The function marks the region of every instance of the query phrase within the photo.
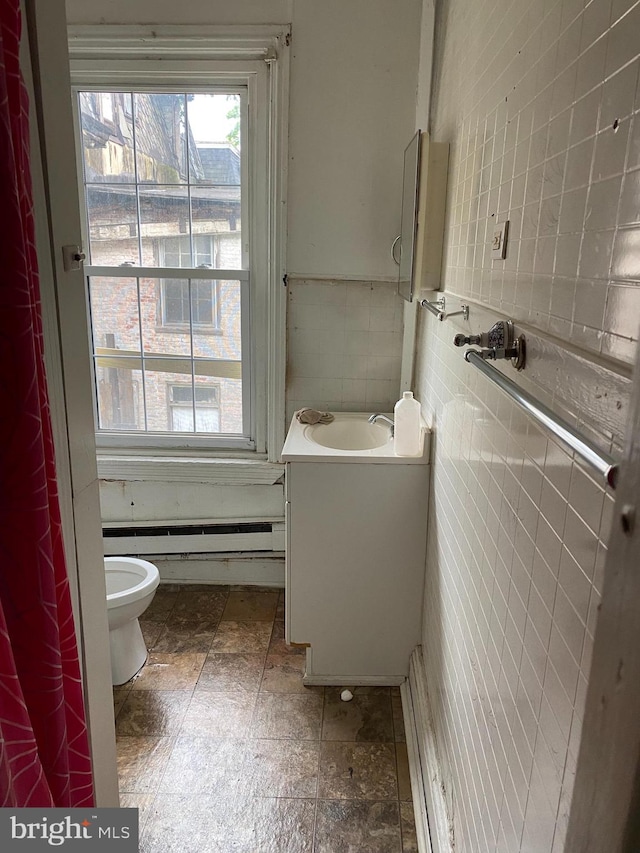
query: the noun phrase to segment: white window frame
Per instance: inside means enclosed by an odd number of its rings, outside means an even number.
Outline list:
[[[241,284],[250,290],[251,315],[242,318],[250,326],[243,339],[251,342],[250,427],[251,442],[215,435],[215,450],[211,450],[212,436],[118,434],[97,432],[96,439],[101,454],[159,456],[180,452],[211,456],[234,453],[277,462],[284,437],[284,411],[286,324],[286,292],[282,284],[285,266],[288,73],[290,32],[287,26],[219,27],[147,27],[119,26],[73,26],[69,28],[71,78],[74,89],[136,90],[158,87],[183,91],[208,90],[216,85],[248,87],[249,135],[248,201],[250,214],[242,240],[251,259],[251,278]],[[204,270],[184,270],[185,277],[203,277]],[[135,268],[135,275],[154,275],[149,269]],[[95,276],[108,268],[92,268]],[[223,278],[219,271],[208,272]]]

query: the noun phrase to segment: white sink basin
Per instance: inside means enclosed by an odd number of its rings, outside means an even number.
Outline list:
[[[328,424],[317,424],[309,426],[305,429],[305,437],[320,446],[345,451],[354,451],[369,450],[383,446],[391,440],[391,432],[389,426],[379,423],[369,423],[368,420],[352,419],[348,420],[335,420]]]
[[[423,431],[423,454],[415,457],[401,457],[395,455],[393,441],[389,425],[382,420],[370,425],[368,418],[371,413],[351,413],[339,412],[334,414],[334,421],[328,424],[305,425],[300,423],[294,415],[281,454],[282,462],[295,461],[345,463],[403,464],[428,464],[429,456],[429,430]]]

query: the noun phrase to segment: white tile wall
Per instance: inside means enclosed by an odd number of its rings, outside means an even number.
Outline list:
[[[401,299],[397,295],[395,283],[386,282],[298,279],[289,277],[288,313],[287,421],[298,408],[307,406],[334,411],[390,411],[398,398],[399,392],[403,315]]]
[[[451,341],[457,329],[420,312],[416,389],[436,433],[426,578],[423,642],[436,736],[456,840],[456,849],[468,853],[558,853],[563,850],[613,503],[598,482],[480,374],[465,363]],[[451,293],[500,312],[560,338],[565,336],[586,354],[598,353],[628,364],[633,360],[640,316],[640,102],[638,94],[640,3],[632,0],[482,0],[445,0],[440,4],[430,126],[433,139],[452,143],[443,283]],[[560,356],[539,396],[575,404],[574,385],[581,383]],[[620,447],[621,430],[603,421],[595,404],[588,412],[573,408],[573,416],[590,424],[591,435]],[[495,221],[511,220],[510,242],[506,261],[491,261],[489,239]]]
[[[569,339],[577,345],[631,363],[640,323],[640,98],[638,91],[640,4],[637,0],[533,0],[488,0],[472,5],[458,0],[441,3],[439,31],[447,34],[437,44],[432,126],[434,139],[452,141],[445,283],[454,293],[492,305],[515,318]],[[504,262],[491,261],[489,242],[494,222],[510,219],[509,254]]]
[[[423,644],[442,774],[452,799],[457,850],[469,853],[490,851],[543,853],[562,850],[570,800],[613,500],[598,482],[477,371],[473,370],[453,347],[451,326],[425,318],[418,346],[424,356],[417,388],[426,414],[433,419],[436,452],[429,529],[423,634]]]

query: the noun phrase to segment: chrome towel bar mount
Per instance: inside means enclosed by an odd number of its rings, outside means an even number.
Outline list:
[[[436,302],[430,302],[425,299],[421,300],[419,304],[431,312],[440,321],[456,316],[462,316],[464,320],[469,320],[469,306],[465,304],[461,304],[461,310],[454,312],[447,312],[445,298],[442,294]]]
[[[454,346],[459,347],[467,345],[479,345],[482,349],[473,351],[479,356],[486,360],[509,359],[515,369],[520,370],[524,368],[526,360],[526,343],[524,334],[514,338],[514,329],[512,320],[497,321],[488,332],[467,336],[463,334],[457,334],[454,339]],[[469,351],[464,355],[468,359]]]

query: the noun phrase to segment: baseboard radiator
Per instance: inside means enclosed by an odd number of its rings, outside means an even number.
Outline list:
[[[103,544],[105,556],[122,555],[156,556],[234,553],[265,552],[284,552],[284,522],[240,522],[211,524],[199,522],[168,525],[103,526]]]
[[[419,853],[454,853],[455,845],[452,825],[448,818],[435,741],[422,650],[419,645],[411,656],[409,679],[401,687],[403,709]]]

